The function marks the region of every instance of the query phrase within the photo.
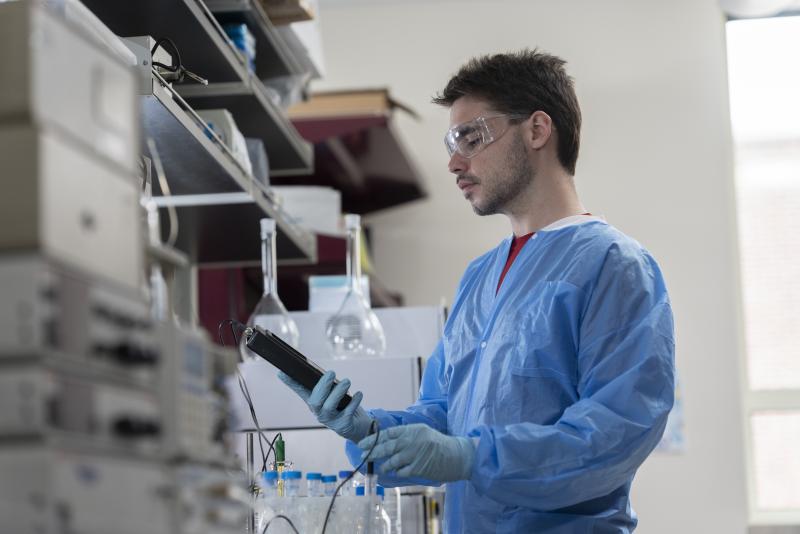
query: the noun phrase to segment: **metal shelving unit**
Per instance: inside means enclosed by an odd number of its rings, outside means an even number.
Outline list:
[[[247,77],[248,73],[242,58],[234,48],[225,34],[219,30],[215,20],[203,3],[196,0],[140,0],[125,2],[105,0],[82,0],[84,4],[116,34],[123,37],[142,35],[150,35],[155,38],[167,37],[173,40],[179,49],[184,64],[187,68],[212,82],[244,81]]]
[[[240,130],[246,137],[257,137],[263,140],[267,149],[271,176],[306,175],[313,171],[313,146],[302,138],[294,126],[276,104],[272,102],[263,84],[255,76],[249,75],[246,83],[230,82],[205,86],[195,85],[186,85],[176,88],[192,107],[199,109],[225,108],[231,112]]]
[[[153,95],[142,97],[143,123],[147,135],[153,138],[170,184],[172,195],[193,195],[211,193],[242,191],[249,191],[251,179],[233,158],[228,155],[219,144],[215,143],[212,138],[178,103],[167,89],[155,82]]]
[[[198,265],[205,266],[223,265],[228,266],[251,265],[255,259],[260,257],[260,239],[259,220],[267,215],[275,220],[279,227],[277,247],[278,256],[281,262],[306,264],[316,262],[317,243],[314,235],[294,225],[269,196],[257,189],[252,196],[246,193],[224,193],[204,195],[188,195],[156,199],[157,206],[164,207],[170,204],[176,207],[181,222],[176,246],[189,254]]]
[[[260,241],[258,220],[266,216],[275,219],[279,227],[279,256],[282,261],[316,262],[316,239],[312,234],[292,223],[279,207],[270,189],[250,177],[214,137],[210,131],[199,124],[179,104],[167,89],[155,83],[154,95],[144,97],[144,121],[146,133],[157,140],[157,149],[171,188],[171,196],[161,196],[154,199],[159,207],[175,206],[178,211],[179,229],[177,248],[186,252],[193,262],[199,264],[234,264],[257,257]]]
[[[179,235],[176,247],[187,254],[189,261],[198,264],[218,263],[229,264],[257,257],[260,242],[258,219],[265,217],[274,218],[280,228],[278,250],[281,261],[312,263],[316,261],[316,237],[292,223],[277,205],[270,189],[255,181],[211,130],[193,113],[192,108],[229,108],[245,136],[261,138],[267,147],[272,174],[304,174],[313,168],[313,149],[297,132],[285,115],[269,98],[261,82],[249,72],[242,57],[224,33],[218,21],[201,0],[140,0],[136,2],[111,2],[107,0],[85,0],[85,4],[119,36],[149,35],[155,38],[168,37],[178,46],[184,66],[211,81],[210,86],[188,85],[174,87],[186,95],[188,101],[156,76],[152,95],[142,96],[143,131],[154,140],[170,186],[170,195],[157,197],[159,208],[175,205],[179,215]],[[297,67],[264,13],[254,2],[247,9],[277,46],[272,55],[282,57],[287,74]],[[154,180],[154,192],[164,194]]]
[[[263,79],[282,76],[303,74],[304,70],[302,63],[294,54],[284,41],[277,29],[271,22],[258,1],[254,0],[206,0],[206,4],[215,17],[222,23],[245,23],[256,38],[256,71],[259,77]]]

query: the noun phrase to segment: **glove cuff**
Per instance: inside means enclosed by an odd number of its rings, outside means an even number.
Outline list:
[[[474,439],[463,437],[456,437],[458,445],[462,452],[460,456],[463,460],[462,469],[459,480],[471,480],[473,468],[475,462],[476,450],[476,445],[473,440]]]
[[[362,409],[360,407],[354,415],[353,422],[353,427],[349,433],[343,437],[357,444],[369,434],[370,426],[373,419]]]

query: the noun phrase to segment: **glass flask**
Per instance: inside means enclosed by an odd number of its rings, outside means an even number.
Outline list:
[[[385,350],[386,344],[383,329],[377,317],[366,302],[361,285],[360,230],[360,215],[348,214],[345,218],[347,233],[347,293],[336,313],[328,321],[326,327],[327,341],[333,357],[337,359],[382,356]]]
[[[354,523],[354,530],[356,534],[392,534],[392,524],[389,516],[383,506],[381,493],[377,492],[372,495],[367,495],[366,490],[364,486],[359,486],[356,496],[364,496],[369,499],[365,517],[356,517]]]
[[[277,334],[281,339],[295,348],[299,348],[299,332],[296,324],[277,295],[276,254],[276,225],[273,219],[265,218],[260,220],[262,245],[262,268],[264,292],[247,322],[247,326],[258,326]],[[253,353],[242,342],[241,349],[242,356],[246,360],[262,360],[259,356]]]

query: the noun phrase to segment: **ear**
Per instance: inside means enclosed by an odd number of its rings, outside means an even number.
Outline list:
[[[546,113],[542,111],[536,111],[525,121],[526,129],[526,136],[531,148],[538,150],[544,147],[553,136],[553,125],[551,117]]]

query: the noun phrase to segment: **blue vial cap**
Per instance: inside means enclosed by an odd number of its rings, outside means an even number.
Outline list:
[[[321,473],[313,472],[309,472],[311,473],[307,473],[306,478],[309,480],[320,480],[323,478],[322,477]]]
[[[335,483],[337,479],[336,475],[325,475],[323,476],[322,477],[322,482],[325,483]]]
[[[301,479],[302,477],[302,472],[298,471],[284,471],[282,474],[282,479],[285,480],[292,480]]]
[[[383,486],[377,485],[376,488],[376,493],[377,495],[382,497],[385,495],[385,491]]]
[[[263,477],[266,481],[273,481],[277,480],[279,474],[275,471],[267,471],[262,473]]]
[[[339,471],[338,477],[343,479],[348,477],[354,472],[352,471],[346,471],[342,470],[344,471]]]
[[[365,487],[363,486],[360,486],[356,487],[356,496],[365,496]]]

